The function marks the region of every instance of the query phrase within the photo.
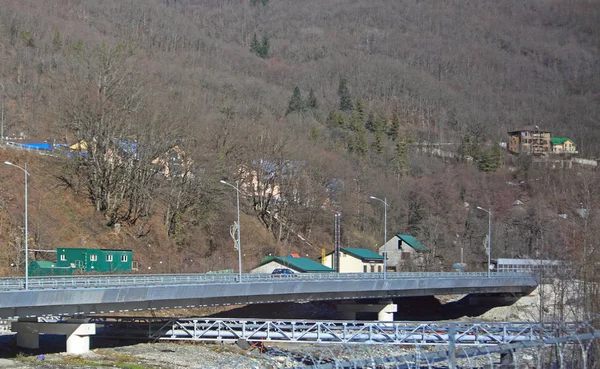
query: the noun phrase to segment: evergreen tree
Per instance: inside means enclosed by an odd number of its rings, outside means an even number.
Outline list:
[[[264,59],[268,59],[270,54],[269,55],[270,43],[269,39],[267,36],[263,36],[263,38],[261,46],[261,51],[260,56]]]
[[[60,49],[62,45],[62,41],[60,32],[57,28],[54,33],[52,43],[54,47],[55,50]]]
[[[269,56],[270,42],[268,37],[264,36],[263,37],[262,42],[259,41],[257,36],[255,32],[251,41],[250,48],[251,52],[260,57],[266,60]]]
[[[481,152],[477,137],[471,133],[467,133],[462,137],[460,145],[458,151],[459,160],[465,160],[471,159],[477,161],[481,154]]]
[[[370,112],[365,123],[365,127],[368,131],[372,132],[376,132],[377,130],[375,118],[373,112]]]
[[[258,40],[256,33],[255,33],[251,41],[250,48],[251,52],[258,56],[260,56],[261,50],[261,46]]]
[[[354,105],[353,111],[355,111],[357,115],[357,119],[359,119],[361,124],[361,126],[365,119],[364,104],[362,98],[359,98],[356,102],[355,107]]]
[[[309,92],[309,94],[308,98],[306,102],[306,105],[308,109],[314,110],[318,109],[318,104],[317,99],[314,93],[314,90],[311,88]]]
[[[373,152],[377,154],[383,154],[384,149],[383,142],[383,134],[381,130],[377,130],[379,131],[375,131],[374,138],[374,140],[371,147]]]
[[[288,107],[286,111],[286,116],[291,113],[294,112],[302,112],[304,109],[304,101],[303,103],[301,92],[298,86],[297,85],[294,89],[292,96],[289,102]]]
[[[328,126],[333,127],[343,128],[345,125],[345,120],[344,115],[341,111],[337,110],[331,110],[329,113],[328,117],[326,122]]]
[[[375,132],[378,131],[384,132],[386,128],[387,124],[387,120],[385,116],[382,114],[378,114],[377,118],[375,120],[375,129],[374,127]]]
[[[356,109],[356,105],[354,110],[353,108],[350,118],[350,129],[355,132],[357,132],[362,129],[363,131],[364,129],[363,121],[362,119],[362,115],[358,109]]]
[[[356,145],[355,150],[358,155],[362,157],[366,156],[369,147],[368,146],[367,138],[365,129],[361,127],[361,129],[357,132],[356,133],[356,141],[355,139]]]
[[[339,81],[338,89],[339,103],[339,109],[342,111],[347,113],[351,111],[353,107],[351,96],[349,90],[347,86],[347,81],[345,78],[341,77]]]
[[[407,152],[408,141],[405,137],[397,141],[396,144],[393,162],[396,173],[400,176],[404,176],[408,171],[408,150]]]
[[[416,235],[420,232],[421,228],[421,224],[423,220],[424,216],[420,197],[419,197],[418,193],[410,193],[409,196],[408,217],[407,224],[407,230],[409,234]]]
[[[349,134],[347,141],[347,148],[349,152],[355,152],[356,150],[356,139],[354,136],[350,135]]]
[[[398,137],[400,125],[400,120],[398,115],[395,111],[392,116],[392,121],[387,133],[389,138],[395,141]]]
[[[485,172],[494,172],[500,168],[502,163],[502,150],[497,142],[491,149],[482,152],[480,151],[476,160],[478,164],[478,170]]]

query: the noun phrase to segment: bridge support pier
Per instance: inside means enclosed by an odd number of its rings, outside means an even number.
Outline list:
[[[375,304],[370,303],[368,304],[361,304],[360,301],[356,302],[344,302],[338,305],[337,306],[337,310],[342,314],[345,319],[352,320],[356,320],[356,314],[360,312],[373,312],[378,313],[378,321],[394,321],[394,313],[397,312],[397,305],[388,300],[383,300]]]
[[[17,333],[17,346],[32,349],[39,348],[39,334],[46,334],[66,335],[66,352],[70,354],[81,354],[89,351],[90,345],[90,335],[96,334],[96,327],[94,323],[78,322],[58,322],[54,323],[29,321],[18,321],[12,323],[11,330]]]

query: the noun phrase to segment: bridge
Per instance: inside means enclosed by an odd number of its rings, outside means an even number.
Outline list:
[[[38,317],[50,315],[80,318],[87,314],[95,314],[221,305],[338,300],[342,303],[338,308],[346,319],[356,319],[356,312],[377,312],[380,321],[391,321],[397,307],[393,300],[404,297],[455,294],[469,295],[462,306],[482,305],[489,306],[508,304],[536,289],[537,281],[530,273],[496,272],[491,278],[485,273],[385,273],[360,273],[296,274],[292,275],[244,274],[240,281],[238,274],[115,275],[43,277],[29,278],[27,291],[22,278],[0,278],[0,318],[19,318],[18,322],[13,322],[13,331],[17,331],[17,344],[23,347],[38,348],[38,334],[51,333],[67,335],[67,352],[80,353],[89,350],[89,336],[95,334],[96,325],[85,320],[72,319],[67,323],[50,323],[39,321]]]
[[[286,302],[322,301],[327,300],[361,300],[366,299],[389,300],[400,297],[454,294],[487,294],[523,296],[531,292],[537,285],[537,281],[530,273],[495,273],[490,277],[485,273],[431,273],[387,273],[386,280],[381,273],[340,273],[281,275],[259,274],[244,274],[240,282],[237,275],[231,274],[122,275],[45,277],[29,278],[29,290],[23,290],[23,278],[0,278],[0,318],[29,317],[48,315],[77,315],[177,308],[190,308],[202,306]]]

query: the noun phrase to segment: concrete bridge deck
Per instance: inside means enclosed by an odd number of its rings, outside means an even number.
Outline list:
[[[335,300],[350,300],[373,299],[390,300],[397,297],[455,294],[509,294],[520,296],[530,293],[538,284],[532,275],[525,273],[493,273],[491,278],[485,273],[387,273],[386,280],[381,273],[329,273],[292,275],[244,274],[240,282],[235,274],[222,275],[212,274],[79,276],[29,278],[29,290],[23,290],[23,278],[10,278],[0,279],[0,318],[29,317],[48,315],[76,315],[218,305]]]

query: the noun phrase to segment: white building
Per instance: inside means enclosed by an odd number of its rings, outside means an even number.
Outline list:
[[[402,270],[404,266],[409,263],[418,267],[424,265],[424,253],[429,251],[428,248],[414,237],[410,235],[402,234],[397,234],[387,241],[385,245],[379,248],[379,254],[383,255],[387,251],[387,265],[388,269],[393,269],[398,272]]]
[[[368,249],[356,248],[341,248],[339,254],[339,273],[356,273],[383,272],[383,256],[380,255]],[[321,260],[322,264],[335,270],[335,252],[333,251],[325,255],[326,256]]]

